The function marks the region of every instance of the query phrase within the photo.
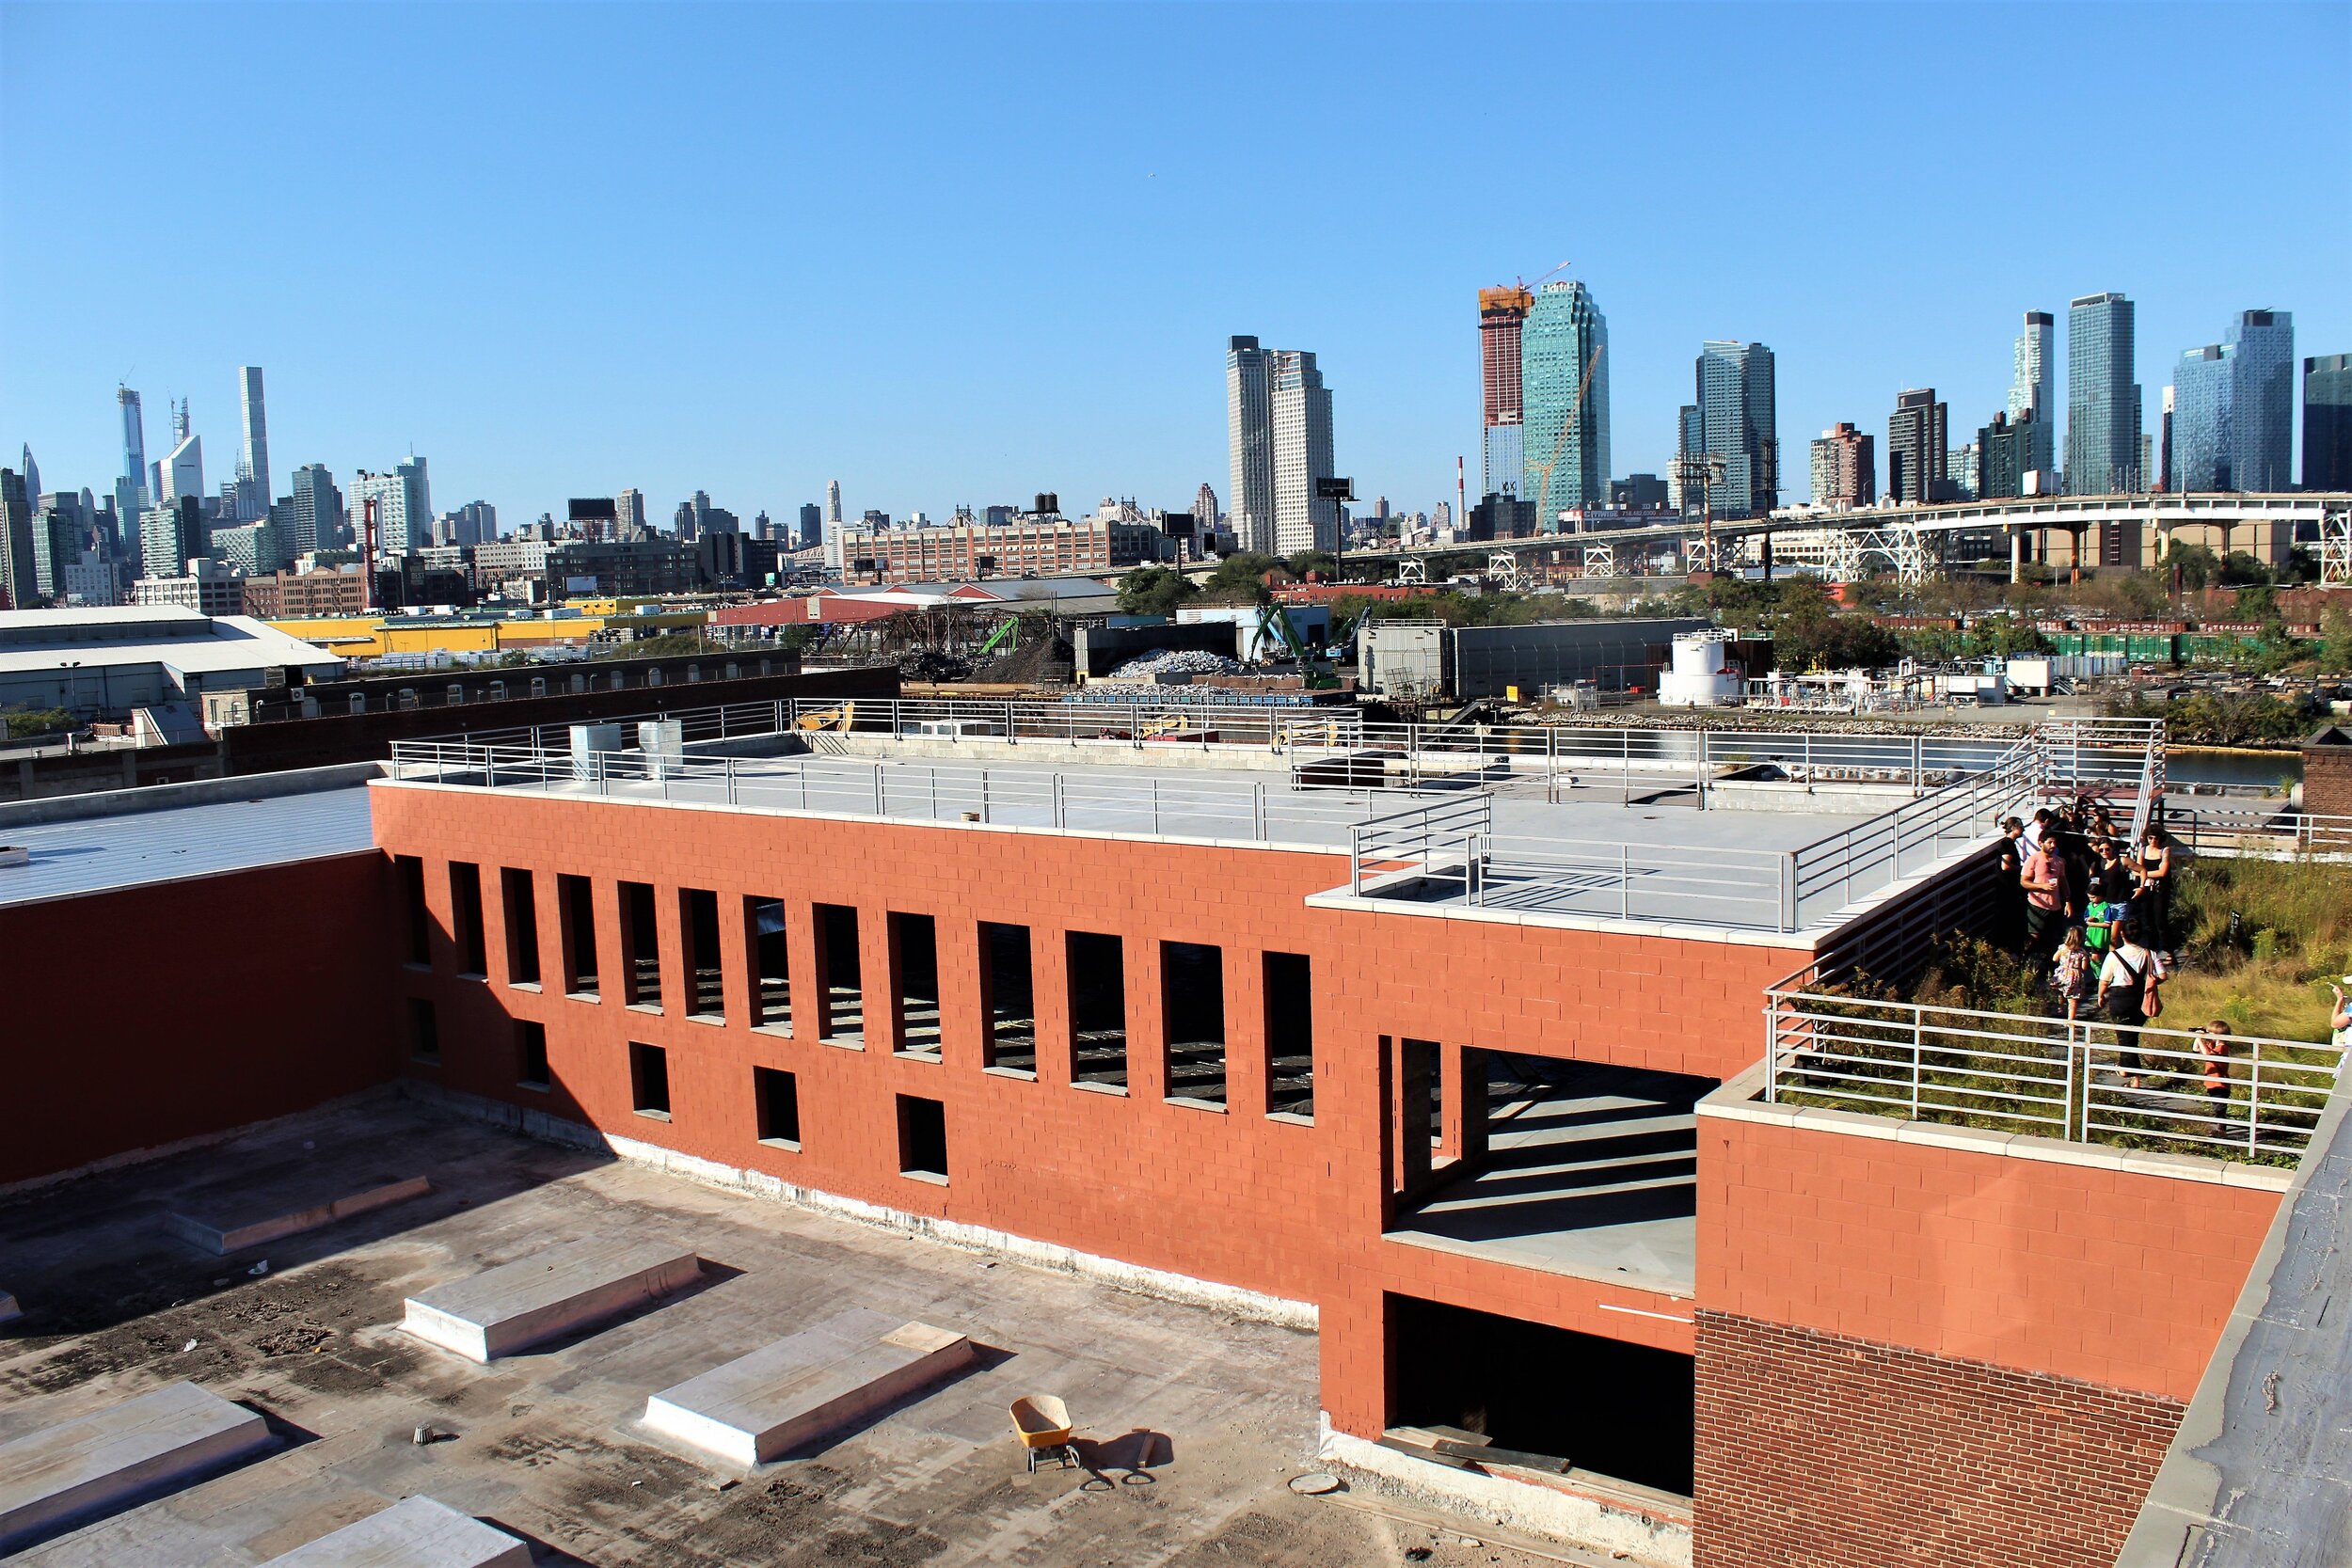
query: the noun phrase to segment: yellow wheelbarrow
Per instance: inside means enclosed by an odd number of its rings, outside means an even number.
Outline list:
[[[1009,1408],[1017,1435],[1027,1455],[1029,1472],[1033,1474],[1041,1458],[1058,1458],[1066,1469],[1077,1462],[1071,1442],[1073,1430],[1064,1401],[1047,1394],[1018,1398]]]

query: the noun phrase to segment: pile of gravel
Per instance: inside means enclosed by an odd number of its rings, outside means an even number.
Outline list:
[[[1113,671],[1109,679],[1147,681],[1172,674],[1228,674],[1240,673],[1243,668],[1236,660],[1206,651],[1184,649],[1166,649],[1134,659]]]

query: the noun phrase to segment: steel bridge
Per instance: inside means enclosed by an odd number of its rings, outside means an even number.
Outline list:
[[[2111,524],[2137,525],[2156,539],[2156,560],[2166,558],[2175,538],[2186,534],[2226,555],[2235,543],[2281,528],[2316,532],[2323,587],[2352,587],[2352,491],[2265,494],[2199,493],[2038,497],[1836,512],[1784,508],[1764,517],[1715,521],[1710,529],[1695,519],[1461,544],[1348,551],[1347,561],[1393,565],[1392,581],[1426,581],[1428,559],[1485,550],[1491,572],[1517,580],[1533,560],[1549,554],[1583,578],[1620,576],[1619,552],[1629,563],[1669,545],[1689,572],[1760,562],[1773,534],[1820,534],[1828,576],[1844,583],[1888,572],[1910,584],[1939,572],[1947,542],[1958,533],[1998,532],[2009,539],[2012,578],[2021,573],[2028,538],[2045,542],[2052,531],[2069,534],[2079,564],[2086,533]]]

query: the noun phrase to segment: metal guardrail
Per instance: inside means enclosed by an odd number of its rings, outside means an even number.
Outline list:
[[[644,752],[558,753],[532,748],[417,742],[398,744],[389,775],[396,780],[597,797],[687,801],[855,817],[999,823],[1115,833],[1235,838],[1336,849],[1356,826],[1412,794],[1365,788],[1295,788],[1285,784],[1135,773],[853,760],[813,756],[780,758],[699,757]]]
[[[2048,755],[2039,737],[2030,736],[2012,746],[1990,771],[1967,776],[1861,824],[1791,851],[1791,929],[1796,907],[1808,897],[1838,883],[1849,904],[1858,889],[1865,892],[1902,879],[1907,853],[1914,870],[1942,859],[1951,839],[1962,847],[1980,841],[1996,830],[2001,817],[2032,801],[2048,771]]]
[[[2352,855],[2352,816],[2304,814],[2282,808],[2272,810],[2258,802],[2236,808],[2227,804],[2185,806],[2175,800],[2167,800],[2161,823],[2173,839],[2194,855],[2221,857],[2290,858],[2308,855]]]
[[[2236,1035],[2226,1037],[2222,1096],[2206,1093],[2206,1064],[2188,1031],[1861,999],[1811,990],[1776,988],[1768,990],[1767,1100],[2038,1135],[2074,1142],[2143,1147],[2239,1159],[2299,1156],[2341,1076],[2345,1052],[2331,1045]]]
[[[1428,881],[1461,880],[1467,894],[1475,861],[1474,841],[1492,828],[1492,799],[1482,792],[1451,796],[1376,816],[1351,830],[1350,893],[1361,896],[1368,878],[1376,879],[1410,869]],[[1448,855],[1457,850],[1461,858],[1449,862]]]

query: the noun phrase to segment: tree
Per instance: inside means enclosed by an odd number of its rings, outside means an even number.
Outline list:
[[[1282,562],[1283,568],[1293,578],[1304,582],[1313,574],[1319,574],[1323,579],[1328,581],[1337,577],[1340,567],[1338,559],[1328,552],[1318,550],[1307,550],[1291,555]]]
[[[1900,656],[1900,646],[1892,633],[1867,616],[1840,614],[1827,594],[1815,582],[1798,582],[1788,585],[1782,593],[1779,616],[1771,622],[1776,668],[1798,672],[1851,668],[1872,668],[1895,662]]]
[[[1281,569],[1281,562],[1274,557],[1257,552],[1242,551],[1224,558],[1201,586],[1201,594],[1208,602],[1220,604],[1268,603],[1271,597],[1263,580],[1268,573]]]
[[[1117,600],[1123,613],[1172,617],[1180,605],[1199,595],[1199,591],[1179,570],[1146,565],[1130,571],[1120,579]]]
[[[2165,565],[2175,574],[2181,590],[2192,592],[2199,591],[2219,578],[2221,562],[2210,546],[2192,542],[2185,543],[2175,540],[2165,555]]]
[[[2323,673],[2333,674],[2352,673],[2352,615],[2343,605],[2331,605],[2323,613],[2320,624],[2321,635],[2317,655],[2318,669]]]

